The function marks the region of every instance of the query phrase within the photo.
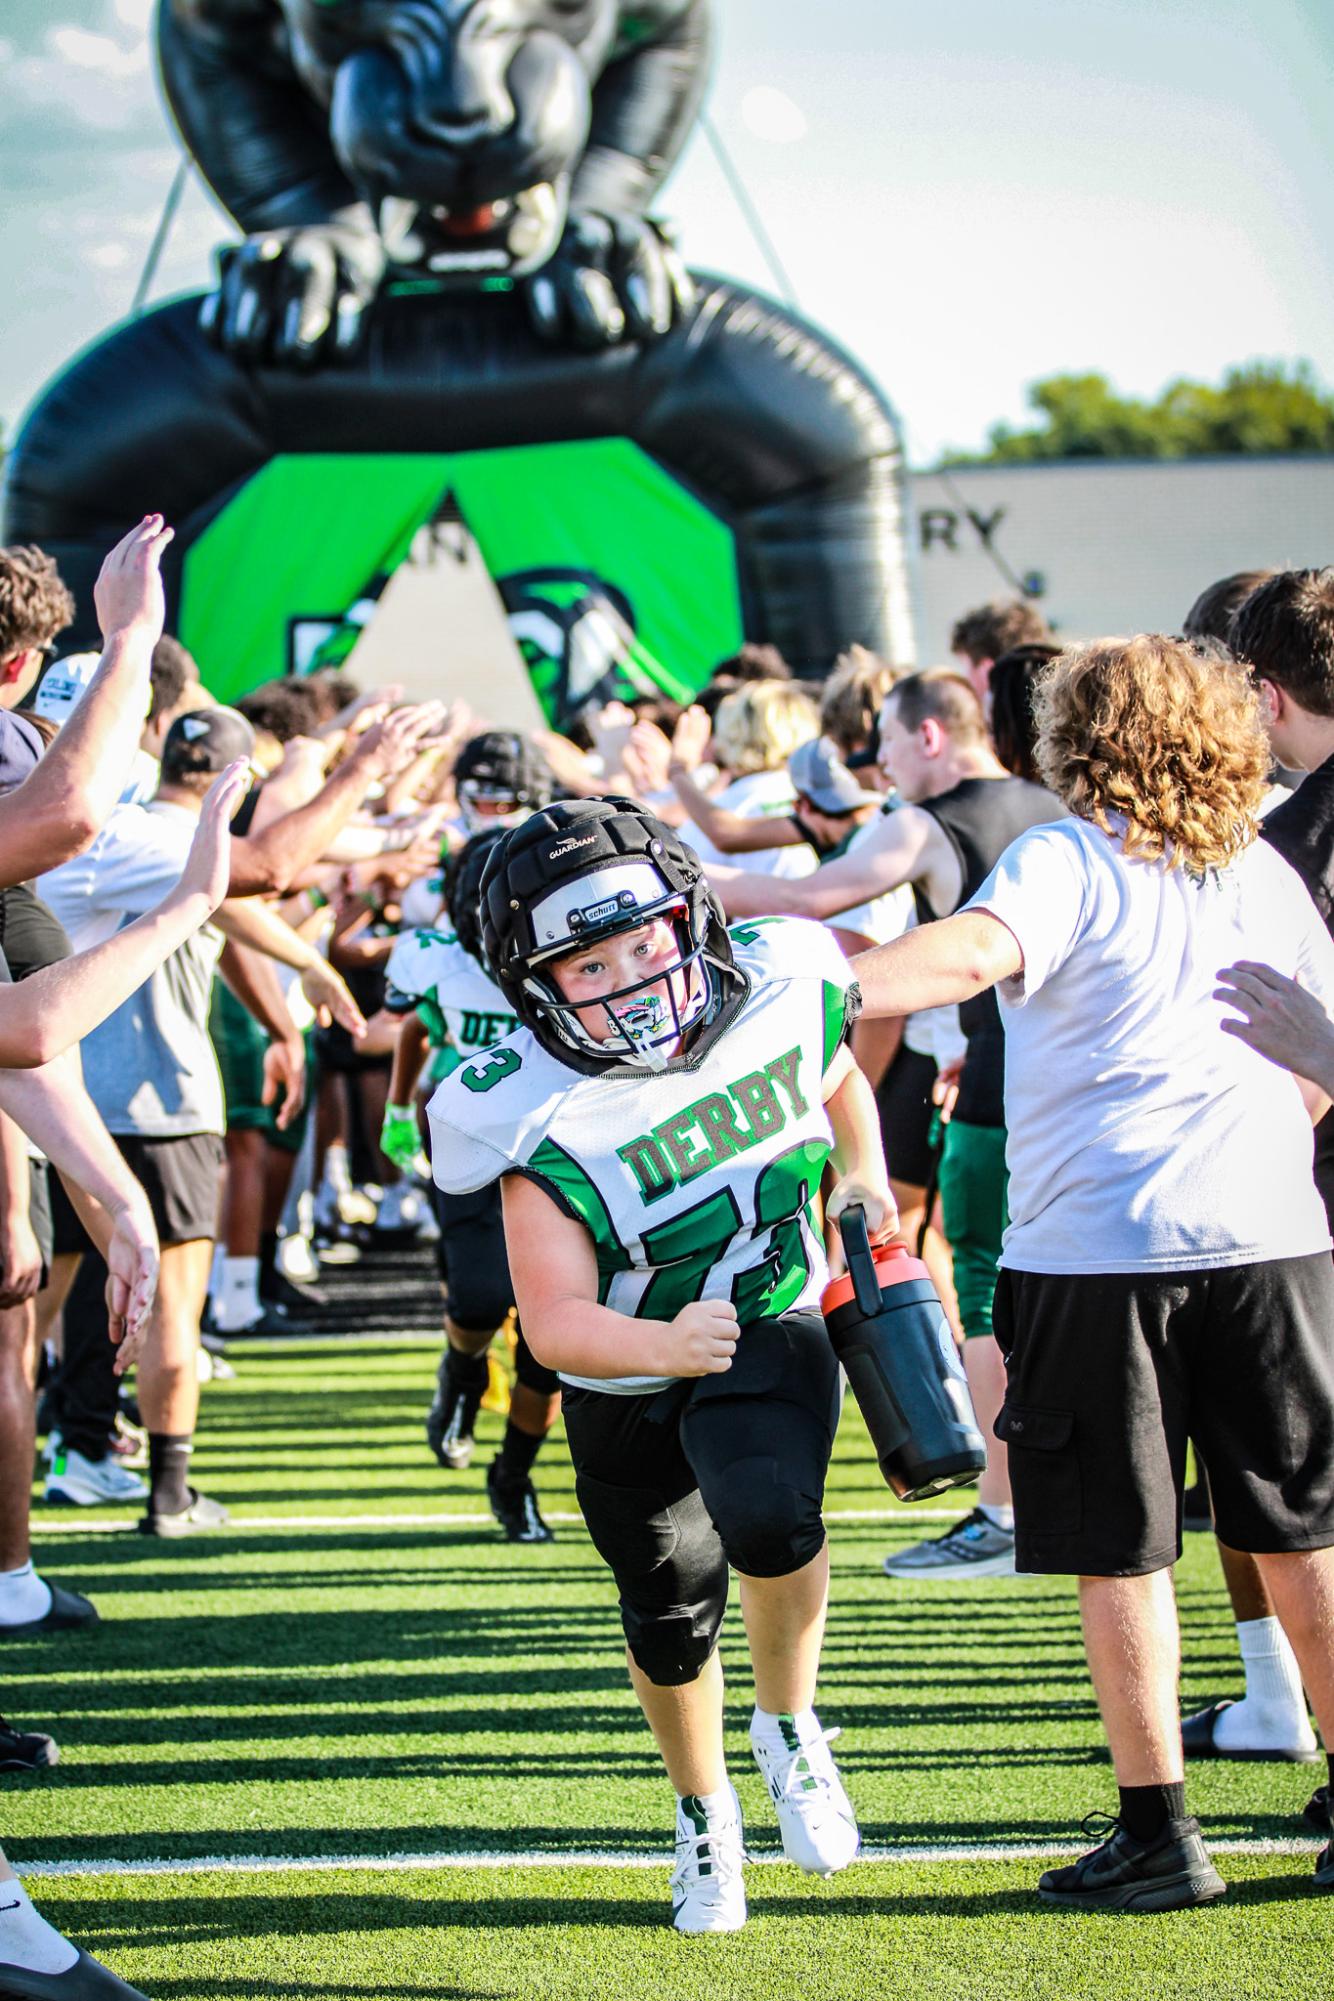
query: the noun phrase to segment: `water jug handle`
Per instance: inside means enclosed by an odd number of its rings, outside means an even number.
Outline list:
[[[849,1274],[852,1278],[855,1298],[861,1313],[870,1317],[881,1312],[882,1302],[880,1279],[873,1259],[864,1208],[860,1205],[852,1205],[840,1215],[839,1224]]]

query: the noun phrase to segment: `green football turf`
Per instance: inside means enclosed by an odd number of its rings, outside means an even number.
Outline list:
[[[288,1859],[496,1854],[491,1866],[33,1878],[43,1909],[159,2001],[222,2001],[222,1997],[803,1997],[1167,1996],[1311,1996],[1326,1980],[1334,1903],[1307,1888],[1315,1853],[1219,1856],[1232,1893],[1206,1911],[1129,1920],[1044,1912],[1034,1902],[1037,1860],[863,1862],[828,1884],[810,1884],[785,1863],[759,1862],[747,1872],[753,1922],[739,1937],[683,1942],[669,1928],[665,1893],[673,1803],[627,1685],[610,1581],[575,1522],[548,1549],[505,1546],[484,1516],[483,1473],[501,1421],[485,1416],[474,1470],[441,1474],[420,1435],[437,1349],[428,1337],[236,1348],[238,1380],[207,1389],[196,1460],[200,1483],[234,1510],[229,1532],[171,1545],[95,1530],[118,1514],[34,1512],[40,1566],[97,1598],[104,1622],[86,1635],[4,1643],[0,1708],[61,1740],[64,1762],[44,1781],[5,1779],[0,1830],[15,1864],[221,1857]],[[1072,1585],[1032,1580],[911,1588],[883,1578],[880,1556],[944,1525],[899,1508],[889,1520],[835,1522],[833,1596],[819,1706],[872,1847],[1081,1843],[1079,1818],[1116,1800],[1083,1667]],[[1323,1768],[1208,1764],[1191,1770],[1191,1802],[1212,1835],[1293,1838],[1297,1813]],[[1234,1636],[1208,1538],[1191,1537],[1180,1575],[1189,1704],[1238,1690]],[[733,1769],[757,1855],[776,1850],[773,1815],[745,1747],[750,1693],[735,1606],[724,1638]],[[890,1509],[859,1421],[848,1408],[829,1485],[831,1511]],[[571,1470],[558,1432],[538,1467],[547,1510],[573,1511]],[[510,1866],[503,1856],[539,1853],[662,1858],[662,1867]]]

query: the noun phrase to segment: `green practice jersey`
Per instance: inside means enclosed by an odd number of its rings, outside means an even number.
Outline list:
[[[590,1078],[564,1065],[522,1028],[483,1056],[464,1063],[440,1085],[428,1107],[435,1179],[450,1192],[477,1189],[508,1173],[524,1173],[590,1232],[597,1252],[600,1302],[628,1316],[669,1320],[692,1299],[731,1298],[742,1323],[816,1305],[828,1272],[812,1209],[833,1137],[822,1103],[825,1077],[855,1012],[855,991],[848,963],[824,926],[803,919],[767,918],[736,925],[731,932],[737,964],[749,981],[750,993],[736,1017],[695,1066],[656,1075],[618,1070]],[[641,1394],[661,1386],[663,1379],[628,1376],[585,1383],[585,1387]]]

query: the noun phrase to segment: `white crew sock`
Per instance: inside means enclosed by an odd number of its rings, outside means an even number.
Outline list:
[[[347,1150],[343,1143],[333,1142],[326,1148],[322,1174],[322,1187],[334,1193],[346,1192],[352,1188]]]
[[[1316,1748],[1297,1662],[1277,1617],[1237,1622],[1238,1643],[1245,1675],[1245,1697],[1221,1712],[1214,1728],[1214,1743],[1221,1750],[1301,1750]]]
[[[737,1819],[736,1797],[730,1785],[725,1785],[722,1789],[705,1795],[677,1796],[677,1820],[679,1832],[687,1836],[732,1825]]]
[[[67,1972],[78,1961],[78,1950],[37,1912],[17,1878],[0,1880],[0,1965],[16,1966],[42,1975],[57,1975]]]
[[[1015,1524],[1014,1510],[1012,1505],[988,1503],[979,1503],[979,1512],[996,1527],[1013,1535]]]
[[[0,1572],[0,1626],[17,1625],[44,1618],[53,1601],[50,1587],[35,1571],[30,1560],[18,1569]]]
[[[752,1737],[762,1737],[789,1749],[793,1749],[791,1733],[795,1733],[798,1745],[804,1746],[821,1738],[821,1728],[814,1709],[809,1706],[793,1714],[767,1712],[756,1704],[753,1712],[750,1730]]]
[[[208,1290],[208,1296],[211,1302],[221,1295],[223,1265],[226,1254],[225,1245],[219,1242],[214,1245],[210,1267]]]
[[[226,1333],[247,1326],[259,1317],[262,1310],[258,1292],[259,1258],[224,1256],[220,1287],[214,1297],[214,1320],[219,1332]]]

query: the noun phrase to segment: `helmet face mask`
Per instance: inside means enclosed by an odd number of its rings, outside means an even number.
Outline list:
[[[692,941],[687,904],[662,885],[666,897],[654,908],[628,907],[618,922],[556,956],[543,955],[524,981],[534,1006],[563,1041],[592,1058],[656,1072],[666,1069],[689,1033],[706,1015],[713,997],[703,946]],[[676,954],[668,962],[646,967],[644,979],[583,998],[571,997],[560,982],[560,967],[595,955],[606,942],[665,922],[670,928]],[[595,887],[600,891],[608,885],[599,880]]]
[[[549,803],[554,783],[550,769],[537,747],[519,732],[498,730],[483,732],[463,745],[455,765],[455,788],[462,817],[470,834],[518,825],[530,812]]]
[[[750,986],[734,964],[724,921],[696,856],[637,802],[617,798],[557,802],[497,841],[486,866],[481,902],[486,952],[494,974],[516,1013],[548,1052],[587,1075],[692,1068],[736,1014]],[[665,922],[676,948],[659,951],[632,980],[625,953],[613,952],[604,991],[591,991],[572,977],[581,960],[592,963],[608,941],[651,927],[660,943]],[[602,969],[584,979],[596,984]],[[568,977],[558,983],[558,965]]]

